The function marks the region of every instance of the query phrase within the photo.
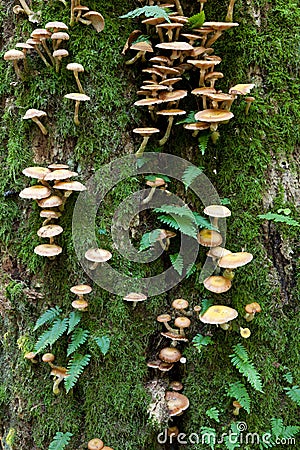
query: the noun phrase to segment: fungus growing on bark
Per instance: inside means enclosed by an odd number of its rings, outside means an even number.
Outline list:
[[[179,331],[180,336],[185,336],[185,328],[187,328],[191,325],[191,321],[186,317],[177,317],[174,322],[174,324],[175,326],[180,328],[180,333]]]
[[[71,292],[78,296],[78,299],[72,302],[72,306],[76,309],[81,310],[86,310],[88,303],[84,298],[84,294],[85,295],[89,294],[92,290],[92,288],[88,285],[80,284],[82,285],[77,285],[70,288]]]
[[[68,169],[59,169],[55,170],[50,171],[50,173],[46,174],[44,179],[47,181],[54,181],[67,180],[72,177],[76,176],[79,174],[76,172],[71,171]]]
[[[251,104],[255,101],[255,98],[250,96],[249,97],[245,97],[246,106],[245,111],[245,115],[248,115]]]
[[[141,157],[143,154],[149,139],[154,134],[159,132],[160,130],[157,128],[149,127],[145,127],[143,128],[137,128],[133,129],[133,132],[142,136],[143,138],[143,140],[138,150],[135,155],[137,156],[135,157]]]
[[[220,205],[209,205],[204,209],[204,213],[209,216],[213,218],[212,223],[214,227],[218,228],[218,219],[221,218],[231,217],[231,212],[226,206]]]
[[[23,78],[22,72],[21,71],[18,65],[18,61],[23,60],[25,59],[25,55],[22,51],[14,49],[6,52],[3,57],[5,61],[12,61],[13,63],[14,69],[16,74],[18,78],[22,80]]]
[[[178,298],[180,299],[175,299],[172,303],[172,308],[173,308],[178,312],[183,315],[184,315],[188,314],[186,310],[186,307],[187,309],[189,305],[188,301],[182,298]]]
[[[219,123],[226,122],[232,118],[234,117],[233,113],[227,110],[221,109],[205,109],[207,110],[200,111],[195,114],[195,119],[199,121],[203,121],[211,124],[210,127],[211,131],[214,133],[216,132],[218,127]]]
[[[84,72],[84,68],[81,64],[75,63],[69,63],[66,67],[66,69],[72,71],[74,76],[80,93],[84,95],[84,91],[81,83],[79,79],[79,72]]]
[[[48,363],[51,367],[53,366],[53,362],[55,359],[55,355],[51,353],[45,353],[42,357],[42,361]]]
[[[123,297],[123,300],[130,302],[133,302],[133,307],[135,308],[138,302],[139,302],[147,300],[147,296],[141,293],[136,293],[132,292]]]
[[[99,13],[95,11],[89,11],[82,16],[82,17],[92,24],[92,25],[98,33],[102,31],[104,31],[103,30],[105,26],[105,21],[102,15]]]
[[[37,235],[42,238],[49,238],[49,244],[53,244],[54,242],[54,237],[62,233],[63,232],[63,228],[61,226],[54,224],[49,224],[51,225],[46,225],[41,227],[37,232]]]
[[[29,352],[25,354],[24,357],[24,358],[28,360],[32,363],[34,363],[34,364],[38,362],[35,358],[36,354],[37,353],[31,352]]]
[[[47,129],[44,126],[40,121],[39,118],[46,116],[47,116],[47,113],[44,111],[36,109],[28,109],[25,114],[22,118],[24,120],[28,120],[30,119],[37,124],[37,125],[43,134],[43,135],[47,135],[48,133]]]
[[[75,101],[74,122],[77,127],[80,124],[78,115],[79,113],[79,107],[81,102],[89,101],[90,99],[90,97],[84,94],[80,93],[69,93],[71,94],[66,94],[64,97]]]
[[[136,55],[125,63],[126,65],[130,65],[135,63],[140,58],[142,62],[146,62],[146,53],[153,53],[153,49],[151,44],[145,41],[141,41],[141,42],[134,43],[130,46],[130,50],[137,51]]]
[[[59,385],[67,376],[68,378],[67,370],[66,368],[58,366],[53,366],[51,371],[50,374],[51,375],[54,377],[53,382],[54,380],[53,388],[53,392],[56,396],[57,395],[60,393]]]
[[[88,249],[85,253],[85,258],[89,261],[93,263],[89,268],[90,270],[94,270],[101,264],[105,262],[106,262],[112,258],[112,254],[107,250],[96,248],[90,248],[92,249]]]
[[[61,197],[54,195],[50,195],[49,197],[42,199],[38,201],[38,205],[42,208],[49,208],[58,207],[62,205],[63,201]]]
[[[51,192],[51,190],[46,186],[38,185],[34,185],[36,186],[31,186],[26,188],[21,191],[19,195],[21,198],[38,200],[43,199],[44,199],[50,196]]]
[[[213,36],[206,42],[206,47],[211,47],[211,46],[223,33],[225,31],[233,27],[239,26],[239,24],[238,23],[230,22],[204,22],[203,27],[213,28],[214,32]]]
[[[165,399],[169,413],[169,417],[177,416],[179,415],[189,407],[189,399],[184,395],[177,392],[171,391],[167,391],[165,397]]]
[[[253,302],[251,303],[246,305],[245,307],[246,315],[243,317],[245,318],[247,322],[249,322],[253,320],[255,316],[255,314],[261,312],[261,307],[258,302]]]
[[[164,362],[168,363],[172,363],[172,364],[179,361],[181,357],[182,356],[180,351],[177,348],[173,347],[166,347],[161,350],[159,354],[159,359]]]
[[[236,253],[231,253],[222,257],[218,262],[218,266],[222,268],[225,268],[223,275],[225,278],[232,279],[234,275],[234,269],[245,265],[252,261],[253,257],[252,253],[246,252],[238,252]]]
[[[32,166],[34,167],[29,167],[22,170],[22,172],[25,176],[36,179],[41,180],[43,180],[47,174],[51,172],[50,169],[42,167],[36,166]]]
[[[213,230],[203,229],[197,234],[197,239],[199,243],[203,246],[208,247],[214,247],[219,246],[222,242],[222,235],[218,232]]]
[[[42,256],[48,257],[49,259],[53,259],[54,257],[58,255],[62,252],[62,248],[60,246],[53,244],[41,244],[34,248],[34,251],[37,255]]]

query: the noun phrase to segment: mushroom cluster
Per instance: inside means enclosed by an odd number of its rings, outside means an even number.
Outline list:
[[[104,30],[105,25],[105,21],[103,17],[100,13],[96,11],[92,11],[86,6],[81,4],[80,0],[71,0],[71,4],[70,25],[71,27],[75,25],[75,23],[82,23],[86,25],[92,25],[98,33]]]
[[[72,181],[71,178],[79,174],[70,170],[68,165],[64,164],[59,164],[53,163],[46,168],[37,166],[25,168],[22,172],[25,176],[38,180],[38,184],[23,189],[19,194],[21,198],[36,200],[38,205],[41,209],[40,216],[45,219],[37,233],[39,237],[49,239],[49,243],[36,246],[34,252],[41,256],[45,256],[52,259],[62,252],[62,248],[54,243],[54,238],[63,232],[63,228],[55,223],[61,217],[64,207],[66,201],[73,191],[83,191],[86,189],[84,185],[77,181]]]

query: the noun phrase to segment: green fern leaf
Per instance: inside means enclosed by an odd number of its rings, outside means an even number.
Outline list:
[[[71,342],[68,347],[67,352],[67,356],[69,356],[77,350],[81,345],[85,343],[88,337],[89,333],[89,331],[88,330],[84,330],[80,328],[79,328],[75,330],[71,338]]]
[[[299,406],[300,406],[300,387],[296,385],[291,388],[284,388],[285,391],[286,389],[287,396],[294,402]]]
[[[148,249],[154,245],[157,241],[160,234],[161,234],[161,230],[160,229],[156,229],[154,230],[146,233],[142,236],[139,248],[140,253],[141,252]]]
[[[154,211],[156,212],[160,212],[162,213],[176,215],[174,216],[189,217],[193,222],[194,220],[193,214],[192,212],[187,206],[167,205],[162,205],[158,208],[155,208]]]
[[[126,14],[122,16],[119,17],[122,18],[134,18],[143,15],[146,17],[160,18],[160,17],[164,18],[167,22],[171,22],[167,13],[165,9],[158,6],[143,6],[145,7],[135,9],[135,10],[131,11]]]
[[[218,228],[214,227],[209,220],[205,218],[198,213],[197,212],[193,212],[194,217],[197,225],[199,228],[204,228],[206,229],[218,231]]]
[[[183,272],[184,266],[183,257],[177,253],[177,254],[170,255],[170,259],[173,267],[178,273],[181,276]]]
[[[147,42],[145,43],[151,44],[151,41],[149,36],[147,35],[142,34],[140,35],[139,35],[137,39],[132,42],[132,45],[135,44],[142,42]]]
[[[299,227],[300,225],[300,223],[293,219],[287,216],[269,212],[270,213],[268,213],[261,215],[256,216],[261,219],[268,220],[272,220],[275,222],[279,222],[287,224],[287,225]]]
[[[186,123],[194,123],[196,122],[195,117],[195,115],[197,111],[190,111],[187,116],[183,119],[176,122],[176,125],[178,125]]]
[[[215,407],[211,407],[213,408],[208,409],[205,414],[210,418],[214,420],[219,423],[220,421],[219,417],[220,411]]]
[[[227,450],[235,450],[236,448],[240,448],[240,446],[238,442],[232,442],[232,439],[230,439],[229,435],[224,438],[224,442]],[[240,431],[237,423],[233,422],[230,427],[231,431],[231,435],[234,434],[237,438],[240,434]],[[235,438],[233,441],[239,440]]]
[[[67,334],[69,334],[73,331],[76,326],[80,321],[82,317],[81,313],[78,311],[73,311],[69,314],[69,318],[68,329]]]
[[[215,445],[217,441],[217,433],[215,429],[214,428],[206,427],[201,427],[200,431],[201,433],[201,440],[203,444],[205,444],[209,445],[210,449],[213,450],[215,449]]]
[[[193,275],[197,270],[197,268],[196,264],[189,264],[186,269],[186,277],[187,279]]]
[[[154,212],[160,212],[165,213],[168,215],[163,214],[158,217],[162,222],[167,224],[177,230],[180,230],[180,232],[196,239],[197,239],[197,229],[194,216],[192,212],[189,208],[184,206],[168,205],[163,205],[159,208],[155,208]]]
[[[293,382],[293,376],[291,372],[289,370],[288,372],[283,374],[283,376],[284,380],[290,384],[294,383]]]
[[[185,170],[182,176],[182,180],[187,191],[188,188],[193,182],[197,177],[203,173],[203,167],[198,167],[191,165],[193,166],[188,166]]]
[[[107,336],[104,336],[100,337],[95,337],[94,339],[97,344],[98,345],[100,349],[102,354],[105,356],[107,353],[110,347],[110,338]]]
[[[199,333],[193,338],[192,342],[196,349],[201,353],[203,345],[204,346],[206,346],[214,343],[210,336],[204,336]]]
[[[262,387],[262,383],[260,375],[255,368],[252,362],[249,358],[248,354],[245,348],[240,344],[233,347],[235,353],[229,356],[233,365],[237,368],[239,372],[245,376],[248,380],[252,387],[260,392],[263,392]]]
[[[60,319],[55,320],[55,321],[50,329],[44,332],[39,338],[35,345],[34,349],[35,353],[38,353],[44,349],[48,346],[52,346],[62,335],[66,330],[68,326],[68,319],[66,318],[62,320]]]
[[[242,344],[236,344],[238,345],[234,346],[234,351],[237,356],[243,361],[247,362],[249,359],[248,353],[247,352],[245,348]]]
[[[207,148],[208,143],[210,136],[210,134],[208,133],[203,133],[201,135],[200,133],[198,140],[198,144],[199,150],[200,150],[202,155],[204,155]]]
[[[203,24],[205,21],[205,15],[204,11],[201,11],[201,12],[188,18],[188,23],[190,28],[200,28]]]
[[[230,383],[228,390],[227,388],[227,392],[228,396],[233,398],[237,400],[242,406],[246,411],[249,415],[250,413],[250,409],[251,401],[248,393],[244,384],[240,382]]]
[[[210,299],[202,299],[201,302],[201,306],[200,315],[203,315],[208,309],[210,307],[213,305],[213,301]]]
[[[43,313],[37,321],[33,330],[34,331],[36,330],[43,325],[47,323],[53,322],[61,313],[63,311],[58,307],[57,306],[47,310],[47,311]]]
[[[67,368],[67,375],[68,375],[64,380],[65,386],[67,393],[72,389],[78,380],[84,369],[89,363],[91,356],[90,354],[82,355],[78,354],[73,356],[73,357],[70,361]]]
[[[49,447],[48,450],[64,450],[66,446],[70,441],[70,440],[73,435],[73,434],[68,432],[64,433],[60,432],[57,432],[54,437],[54,438]]]

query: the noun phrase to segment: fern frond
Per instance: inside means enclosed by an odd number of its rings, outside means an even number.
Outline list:
[[[213,450],[215,449],[215,445],[217,441],[217,433],[215,429],[214,428],[206,427],[201,427],[200,431],[201,435],[201,440],[203,444],[205,444],[209,445],[210,449]]]
[[[64,450],[66,446],[70,441],[70,440],[73,435],[72,433],[68,432],[64,433],[60,432],[57,432],[54,437],[53,441],[51,442],[49,447],[48,450]]]
[[[245,348],[241,344],[237,344],[237,345],[233,347],[235,353],[229,356],[233,365],[237,368],[239,372],[245,376],[248,380],[252,387],[260,392],[263,392],[262,387],[262,383],[260,375],[255,368],[252,362],[249,358],[248,354]]]
[[[204,336],[199,333],[193,338],[192,342],[196,349],[201,353],[202,347],[214,343],[210,336]]]
[[[176,215],[174,216],[189,217],[193,222],[194,220],[193,214],[192,212],[187,206],[167,205],[162,205],[158,208],[155,208],[154,211],[156,212],[160,212],[162,213]]]
[[[82,355],[78,354],[73,356],[73,357],[70,361],[67,368],[67,375],[68,375],[64,380],[65,386],[67,393],[72,389],[78,380],[84,369],[89,363],[91,356],[90,354]]]
[[[104,336],[100,337],[95,337],[94,339],[100,349],[101,353],[105,356],[107,353],[110,347],[110,338],[107,336]]]
[[[203,315],[208,309],[210,307],[213,305],[213,301],[210,299],[202,299],[201,302],[201,306],[200,315]]]
[[[154,245],[157,241],[158,238],[161,233],[161,231],[160,229],[156,229],[150,232],[147,232],[142,236],[140,244],[139,251],[141,252],[148,249]]]
[[[251,401],[248,393],[244,384],[240,382],[234,382],[236,383],[231,383],[227,389],[227,392],[228,396],[233,398],[237,400],[242,406],[246,411],[249,415],[250,413],[250,409]]]
[[[204,11],[201,11],[201,12],[188,18],[188,24],[190,28],[200,28],[203,24],[205,21],[205,15]]]
[[[187,279],[193,275],[197,270],[197,268],[196,264],[192,263],[188,265],[186,269],[186,277]]]
[[[170,255],[170,259],[173,267],[178,273],[181,276],[183,272],[184,266],[183,257],[179,254],[178,253],[176,254]]]
[[[220,421],[219,417],[220,411],[215,407],[211,407],[213,408],[208,409],[205,413],[208,417],[214,420],[219,423]]]
[[[55,307],[49,309],[41,315],[39,319],[37,321],[33,330],[34,331],[36,330],[43,325],[51,322],[62,313],[62,311],[59,307],[55,306]]]
[[[143,6],[145,7],[134,9],[136,10],[131,11],[124,15],[120,16],[120,18],[134,18],[143,15],[146,17],[160,18],[160,17],[164,18],[167,22],[171,22],[167,13],[165,9],[158,6]]]
[[[190,111],[186,117],[185,118],[180,120],[176,122],[176,125],[178,125],[186,123],[194,123],[196,122],[195,117],[195,115],[197,111]],[[194,166],[189,166],[192,167]]]
[[[268,213],[261,215],[256,216],[261,219],[269,220],[273,220],[275,222],[279,222],[287,224],[287,225],[299,227],[300,225],[300,223],[293,219],[285,215],[278,214],[269,212]]]
[[[293,382],[293,376],[291,372],[289,370],[288,372],[283,374],[283,376],[284,380],[290,384],[294,383]]]
[[[203,133],[201,135],[200,133],[198,140],[198,144],[199,150],[200,150],[202,155],[204,155],[207,148],[208,143],[210,136],[210,134],[208,133]]]
[[[247,352],[245,348],[242,344],[238,344],[232,348],[234,348],[234,353],[243,361],[247,362],[249,359],[248,353]]]
[[[188,188],[193,182],[197,177],[203,173],[203,167],[189,166],[185,169],[185,170],[182,176],[182,181],[184,184],[187,191]]]
[[[214,227],[209,220],[202,216],[198,213],[197,212],[193,212],[194,217],[197,225],[199,228],[204,228],[206,229],[218,231],[218,228]]]
[[[68,347],[67,352],[67,356],[69,356],[77,350],[81,345],[85,343],[88,337],[89,333],[89,331],[88,330],[84,330],[80,328],[79,328],[75,330],[71,338],[71,342]]]
[[[159,208],[155,208],[153,211],[165,213],[157,218],[163,222],[167,224],[171,227],[177,230],[180,230],[180,232],[196,239],[197,237],[197,229],[194,216],[192,212],[189,208],[184,206],[168,205],[163,205]]]
[[[224,439],[225,446],[227,450],[235,450],[236,448],[240,448],[240,446],[238,442],[237,443],[238,439],[234,439],[234,442],[232,442],[232,438],[230,438],[230,434],[228,432],[228,434]],[[240,431],[238,425],[238,423],[234,422],[233,422],[230,427],[231,431],[231,435],[234,434],[237,438],[240,434]]]
[[[286,389],[287,396],[294,402],[299,406],[300,406],[300,387],[296,385],[291,388],[284,388],[285,391]]]
[[[69,314],[69,318],[68,329],[67,334],[69,334],[73,331],[76,326],[80,321],[82,317],[82,314],[78,311],[73,311]]]
[[[44,349],[48,346],[52,346],[62,335],[66,330],[68,326],[68,319],[66,318],[64,319],[59,319],[55,320],[55,321],[50,329],[44,332],[39,338],[35,345],[34,349],[35,353],[38,353]]]

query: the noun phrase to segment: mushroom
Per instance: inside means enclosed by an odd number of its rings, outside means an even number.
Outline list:
[[[47,362],[52,368],[53,366],[53,362],[55,359],[55,355],[51,353],[45,353],[42,357],[42,361],[45,362]]]
[[[153,53],[153,49],[151,44],[145,41],[144,41],[134,43],[130,46],[130,50],[138,51],[137,52],[137,54],[131,59],[129,60],[124,64],[129,65],[134,64],[140,57],[142,61],[142,62],[146,62],[146,58],[145,57],[147,52],[149,53]]]
[[[50,239],[49,244],[54,244],[54,237],[62,233],[63,232],[63,228],[61,226],[54,224],[49,224],[51,225],[46,225],[41,227],[37,232],[37,235],[42,238],[48,238]]]
[[[80,81],[78,73],[80,72],[84,72],[84,68],[81,64],[75,63],[69,63],[66,67],[66,69],[72,71],[74,75],[79,91],[82,94],[84,94],[84,91]]]
[[[153,134],[160,132],[161,131],[157,128],[150,127],[146,127],[144,128],[137,128],[133,129],[133,132],[137,134],[140,134],[143,138],[143,140],[140,146],[135,155],[137,157],[141,157],[143,154],[149,139]]]
[[[102,450],[104,446],[104,445],[103,441],[97,438],[94,438],[88,442],[88,450]]]
[[[244,328],[240,327],[240,335],[244,338],[249,338],[251,334],[251,332],[249,328]]]
[[[84,94],[80,93],[69,93],[71,94],[66,94],[64,97],[75,101],[74,122],[77,126],[80,124],[78,116],[80,102],[85,101],[89,101],[90,99],[90,97]]]
[[[246,314],[244,317],[248,323],[254,319],[255,314],[261,312],[261,306],[256,302],[252,302],[254,303],[247,304],[245,307]]]
[[[69,52],[67,50],[63,49],[57,49],[59,50],[55,50],[52,55],[54,57],[56,64],[56,71],[58,74],[60,66],[60,65],[62,58],[69,56]]]
[[[60,45],[62,41],[66,41],[70,38],[68,33],[61,31],[60,31],[53,33],[51,36],[51,38],[53,46],[53,50],[57,50]]]
[[[90,266],[90,270],[95,270],[98,266],[98,265],[103,263],[106,262],[112,258],[112,254],[107,250],[96,248],[89,248],[85,253],[85,258],[89,261],[94,263]]]
[[[163,138],[159,141],[159,145],[162,146],[166,143],[169,138],[175,116],[182,115],[186,114],[186,111],[179,109],[170,109],[168,110],[162,110],[157,112],[158,115],[162,115],[168,117],[168,124],[167,129]]]
[[[218,232],[213,230],[203,229],[197,234],[197,239],[199,244],[206,247],[215,247],[219,246],[222,242],[222,235]]]
[[[32,362],[30,363],[34,363],[34,364],[38,362],[35,358],[36,354],[35,352],[27,352],[24,356],[24,358],[30,361]]]
[[[199,134],[199,132],[210,128],[210,124],[203,122],[198,122],[194,123],[187,123],[182,126],[185,128],[185,129],[193,131],[193,132],[192,136],[195,137]]]
[[[172,381],[170,384],[170,388],[174,391],[181,391],[183,388],[183,384],[179,381]]]
[[[45,175],[44,179],[47,181],[54,181],[67,180],[72,177],[76,176],[79,174],[76,172],[71,171],[68,169],[57,169],[51,171],[47,174]]]
[[[203,283],[204,284],[205,288],[212,292],[217,293],[223,293],[228,291],[231,287],[231,281],[228,279],[222,276],[209,276],[211,277],[206,278]]]
[[[166,185],[166,183],[164,179],[158,177],[154,177],[156,178],[152,181],[153,180],[148,180],[146,181],[146,185],[151,187],[151,189],[148,195],[142,202],[142,204],[146,204],[150,202],[152,199],[156,189],[158,188],[156,187],[161,187]]]
[[[40,213],[40,217],[46,218],[45,219],[42,225],[43,226],[47,225],[52,219],[57,219],[61,217],[61,213],[57,211],[44,209]]]
[[[170,239],[176,236],[176,233],[168,230],[161,229],[160,232],[160,233],[156,240],[159,242],[163,250],[166,251],[169,249],[170,243]],[[166,241],[165,243],[163,242]]]
[[[178,42],[171,42],[165,43],[163,42],[155,45],[157,46],[155,47],[167,50],[171,50],[172,52],[170,56],[170,60],[172,61],[180,57],[183,51],[184,52],[190,51],[194,50],[193,46],[192,46],[186,42],[182,42],[176,41]]]
[[[231,215],[231,211],[226,207],[222,205],[209,205],[204,209],[204,213],[209,216],[213,218],[212,223],[212,225],[216,228],[218,228],[218,220],[219,218],[223,218],[230,217]]]
[[[191,315],[186,311],[186,307],[187,309],[189,305],[188,301],[182,298],[177,298],[179,299],[175,299],[172,303],[172,309],[173,307],[176,311],[185,316],[186,315]]]
[[[239,416],[239,411],[242,407],[243,408],[241,404],[237,401],[233,401],[233,403],[232,404],[235,409],[233,410],[233,414],[237,416],[238,414]]]
[[[41,244],[34,248],[34,253],[35,253],[40,256],[44,256],[50,258],[48,259],[53,259],[54,257],[58,255],[62,252],[62,248],[60,246],[53,244]]]
[[[33,199],[37,200],[46,198],[50,196],[51,192],[51,190],[46,186],[39,185],[35,185],[24,189],[20,192],[19,196],[22,198],[29,199]]]
[[[188,409],[189,405],[189,399],[184,395],[177,392],[171,391],[167,391],[165,397],[165,399],[170,417],[177,416],[181,414],[184,410]]]
[[[136,293],[132,292],[123,297],[123,300],[131,302],[133,302],[133,308],[135,308],[138,302],[147,300],[147,296],[141,293]]]
[[[177,348],[173,347],[166,347],[161,350],[159,354],[159,359],[163,361],[164,362],[173,364],[174,363],[179,361],[181,357],[182,356],[180,351]]]
[[[184,25],[180,23],[162,23],[156,25],[156,28],[161,42],[164,42],[164,39],[162,31],[164,29],[166,29],[166,33],[168,37],[168,41],[170,42],[177,41],[179,34],[180,30]]]
[[[174,325],[180,328],[180,333],[179,331],[180,336],[185,336],[185,334],[184,329],[189,327],[191,325],[191,321],[186,317],[177,317],[174,322]]]
[[[85,285],[81,284],[83,285],[77,285],[70,288],[70,291],[78,296],[78,299],[72,302],[72,306],[76,309],[84,311],[87,309],[88,303],[84,298],[83,296],[90,293],[92,289],[89,285]]]
[[[13,49],[8,51],[4,54],[4,60],[7,61],[12,61],[13,63],[14,69],[16,74],[18,78],[22,80],[23,78],[22,72],[21,71],[18,65],[18,61],[20,60],[24,60],[25,59],[25,55],[22,51]]]
[[[245,97],[246,106],[245,111],[245,115],[248,115],[251,104],[252,103],[255,101],[255,98],[250,96],[249,97]]]
[[[34,167],[29,167],[22,170],[22,173],[26,176],[32,178],[38,179],[40,183],[43,180],[47,174],[51,172],[50,169],[42,167],[36,166],[32,166]]]
[[[206,42],[206,47],[211,47],[212,44],[222,35],[223,31],[225,31],[233,27],[239,26],[239,24],[238,23],[230,22],[204,22],[203,26],[211,28],[215,31],[214,32],[213,36]]]
[[[104,31],[103,30],[105,26],[105,21],[102,15],[99,13],[95,11],[89,11],[82,16],[83,17],[89,21],[96,30],[98,33],[102,31]]]
[[[195,119],[199,121],[203,121],[211,124],[210,128],[212,132],[216,132],[218,127],[218,124],[229,120],[234,117],[233,113],[229,111],[221,109],[205,109],[207,110],[200,111],[195,114]]]
[[[53,366],[51,371],[50,374],[50,375],[54,376],[53,392],[56,396],[57,395],[60,393],[59,385],[63,380],[64,379],[68,377],[67,370],[66,368],[58,366]]]
[[[40,43],[50,59],[53,66],[55,66],[55,61],[47,45],[46,40],[47,39],[51,37],[51,32],[45,29],[38,29],[40,28],[36,29],[31,33],[30,37],[36,40]]]
[[[178,330],[174,329],[170,326],[168,322],[172,321],[171,320],[171,316],[168,314],[162,314],[158,316],[157,316],[156,320],[160,323],[163,323],[168,331],[173,334],[178,336],[179,335]]]
[[[27,40],[26,43],[34,47],[34,49],[38,54],[46,66],[47,67],[51,67],[50,63],[47,60],[41,51],[39,47],[40,43],[41,45],[41,40],[31,38]]]
[[[61,206],[63,202],[62,198],[58,196],[54,195],[50,195],[49,197],[42,199],[38,201],[38,205],[42,208],[51,208]]]
[[[223,275],[225,278],[232,279],[234,276],[233,270],[237,268],[245,265],[252,261],[253,257],[252,253],[246,252],[239,252],[235,253],[231,253],[222,257],[218,262],[218,266],[222,268],[225,268]]]
[[[204,87],[200,87],[202,88],[197,88],[191,91],[192,94],[198,96],[200,95],[202,97],[203,105],[203,110],[207,110],[207,104],[206,99],[207,95],[212,93],[216,93],[216,91],[214,88]]]
[[[48,133],[47,129],[44,126],[40,121],[39,118],[45,116],[47,116],[47,113],[44,111],[36,109],[28,109],[25,114],[22,118],[23,120],[27,120],[30,119],[37,124],[43,134],[43,135],[47,135]]]
[[[205,85],[205,76],[208,70],[212,68],[216,65],[220,63],[220,61],[214,60],[216,61],[202,60],[188,60],[187,63],[190,64],[194,65],[196,68],[200,69],[199,86],[200,87],[204,87]]]
[[[222,305],[214,305],[210,307],[209,307],[203,315],[200,315],[200,321],[204,323],[220,325],[225,324],[233,320],[238,316],[238,312],[234,309],[230,307]]]

